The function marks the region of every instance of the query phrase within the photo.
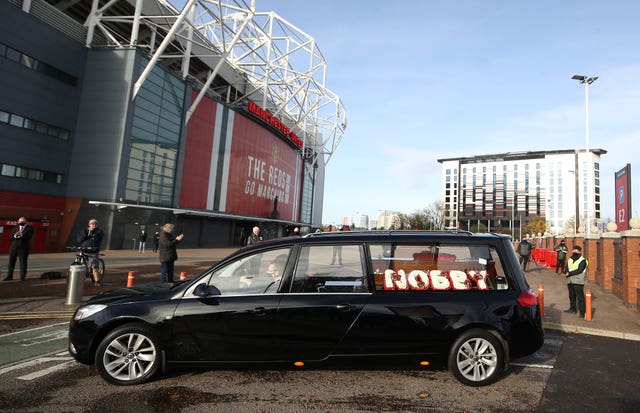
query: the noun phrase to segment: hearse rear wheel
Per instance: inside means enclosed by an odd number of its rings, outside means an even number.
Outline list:
[[[448,359],[448,365],[449,369],[457,380],[466,385],[473,386],[482,386],[491,384],[498,380],[503,371],[504,361],[504,349],[499,339],[494,335],[486,330],[478,329],[473,329],[463,333],[455,342],[450,351]]]

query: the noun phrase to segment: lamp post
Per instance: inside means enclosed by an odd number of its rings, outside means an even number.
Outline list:
[[[591,183],[593,176],[592,177],[591,166],[592,162],[591,160],[589,142],[589,94],[588,96],[589,85],[596,81],[599,77],[579,75],[575,75],[571,78],[585,85],[585,117],[586,139],[587,172],[587,197],[586,220],[585,230],[587,235],[590,235],[591,224],[590,220],[591,192]]]

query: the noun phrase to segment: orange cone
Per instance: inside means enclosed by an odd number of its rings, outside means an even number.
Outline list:
[[[127,286],[128,287],[133,287],[135,282],[135,272],[131,271],[128,273]]]
[[[186,272],[184,272],[184,271],[180,273],[180,281],[185,281],[187,277]]]

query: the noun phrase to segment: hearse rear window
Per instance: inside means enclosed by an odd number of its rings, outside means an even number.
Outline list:
[[[370,249],[371,264],[376,291],[484,291],[508,289],[508,284],[499,255],[495,249],[489,245],[441,245],[371,244]]]

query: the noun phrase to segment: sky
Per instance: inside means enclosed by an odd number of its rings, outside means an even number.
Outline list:
[[[323,224],[342,224],[342,216],[358,222],[360,213],[376,220],[380,210],[392,210],[410,214],[441,200],[441,165],[437,159],[519,151],[582,149],[586,147],[585,87],[571,77],[576,74],[600,77],[589,88],[590,147],[608,151],[601,159],[602,217],[614,219],[614,173],[631,163],[633,217],[640,211],[640,191],[637,184],[640,174],[640,1],[602,1],[431,0],[399,1],[358,0],[344,1],[256,0],[256,11],[273,11],[315,39],[327,62],[327,88],[340,97],[346,109],[348,124],[343,140],[326,167]]]

